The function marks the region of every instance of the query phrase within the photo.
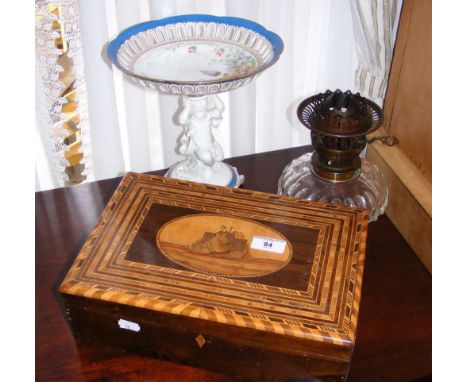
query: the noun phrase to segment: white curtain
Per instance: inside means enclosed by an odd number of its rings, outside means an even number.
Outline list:
[[[386,92],[388,78],[392,61],[395,41],[399,22],[402,0],[350,0],[355,36],[355,42],[358,59],[358,64],[355,75],[355,90],[382,106]]]
[[[215,133],[224,150],[225,157],[229,157],[310,144],[310,132],[298,122],[295,108],[304,98],[328,89],[353,89],[358,62],[356,53],[350,0],[118,0],[79,0],[79,10],[84,69],[86,79],[89,121],[89,129],[82,138],[89,143],[88,180],[98,180],[122,175],[126,171],[144,172],[164,168],[183,158],[175,153],[176,141],[182,131],[182,127],[174,123],[174,115],[178,107],[177,96],[162,95],[134,84],[110,65],[105,56],[105,45],[122,30],[135,23],[181,14],[200,13],[241,17],[255,21],[278,34],[284,41],[285,49],[279,61],[248,86],[221,95],[226,107],[221,126]]]

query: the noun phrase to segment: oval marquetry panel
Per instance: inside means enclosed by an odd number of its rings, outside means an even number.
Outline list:
[[[161,252],[171,260],[178,264],[194,271],[229,277],[251,277],[265,275],[276,271],[284,267],[290,260],[292,253],[291,245],[282,234],[264,225],[249,220],[226,216],[203,214],[197,214],[174,219],[164,225],[157,234],[156,243]]]

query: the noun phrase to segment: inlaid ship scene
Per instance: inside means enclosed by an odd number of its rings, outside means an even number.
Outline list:
[[[243,277],[264,275],[281,269],[289,260],[291,251],[288,247],[285,253],[272,253],[250,248],[250,244],[255,234],[269,235],[282,239],[281,235],[265,226],[250,221],[227,217],[211,216],[190,216],[184,219],[177,219],[163,227],[157,235],[157,245],[163,254],[176,263],[192,270],[213,274],[236,277]]]

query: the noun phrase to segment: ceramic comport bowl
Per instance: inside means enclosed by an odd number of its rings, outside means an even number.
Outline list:
[[[253,21],[232,17],[220,17],[209,15],[196,14],[171,17],[159,20],[154,20],[135,25],[121,32],[108,46],[108,55],[116,67],[136,80],[141,84],[159,92],[179,95],[200,96],[233,90],[249,83],[258,75],[277,61],[283,49],[283,44],[279,36]]]

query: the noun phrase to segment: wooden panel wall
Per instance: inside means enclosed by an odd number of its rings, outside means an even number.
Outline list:
[[[384,128],[374,134],[381,135],[385,129],[398,138],[400,142],[397,146],[388,147],[379,142],[372,143],[367,156],[382,169],[389,186],[389,202],[386,213],[428,269],[431,271],[432,247],[432,53],[432,41],[432,7],[431,0],[404,0],[395,50],[384,108]]]
[[[400,21],[398,36],[384,109],[386,114],[386,128],[399,139],[400,143],[398,147],[416,166],[427,180],[432,181],[432,26],[432,0],[405,0]]]

